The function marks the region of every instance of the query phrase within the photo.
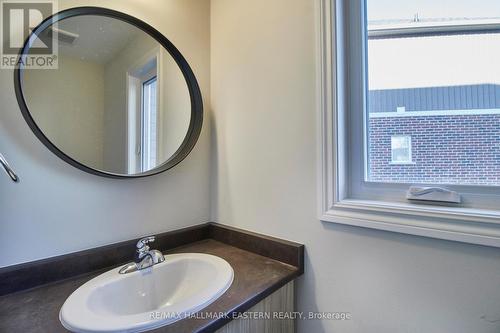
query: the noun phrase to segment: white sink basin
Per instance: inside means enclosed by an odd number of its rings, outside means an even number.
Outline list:
[[[220,297],[230,286],[233,280],[233,269],[225,260],[212,255],[193,253],[187,254],[175,254],[165,256],[165,261],[150,268],[126,274],[118,274],[120,267],[107,272],[87,282],[70,295],[61,309],[59,317],[64,327],[73,332],[141,332],[167,325],[184,318],[202,309]]]

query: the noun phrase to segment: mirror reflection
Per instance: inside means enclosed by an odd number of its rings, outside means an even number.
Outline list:
[[[191,116],[191,104],[189,90],[182,72],[170,54],[150,35],[133,25],[111,17],[87,15],[63,19],[39,35],[39,39],[54,38],[58,41],[58,69],[24,69],[22,79],[22,90],[29,111],[40,129],[53,144],[71,158],[93,169],[109,173],[124,175],[136,175],[155,169],[170,159],[180,147],[188,132]]]

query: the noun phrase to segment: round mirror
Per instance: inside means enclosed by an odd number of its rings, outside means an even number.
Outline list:
[[[24,117],[35,134],[50,150],[72,165],[90,173],[115,178],[148,176],[172,168],[187,156],[195,144],[201,131],[203,112],[201,93],[193,72],[180,52],[159,32],[147,24],[126,14],[102,8],[83,7],[63,11],[42,22],[32,33],[21,52],[19,63],[15,71],[15,82],[16,94]],[[52,62],[37,66],[36,62],[41,55],[40,50],[51,53]]]

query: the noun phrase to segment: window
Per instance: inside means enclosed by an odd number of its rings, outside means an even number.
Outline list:
[[[321,0],[322,34],[320,38],[321,54],[319,76],[322,89],[320,147],[321,167],[319,188],[321,192],[320,220],[500,247],[500,96],[500,66],[497,60],[500,56],[500,2],[489,0],[474,2],[458,0],[443,5],[444,1],[390,0]],[[462,199],[459,204],[445,202],[435,203],[410,201],[405,198],[409,188],[416,185],[422,187],[439,187],[458,193]]]
[[[366,0],[363,28],[362,44],[366,47],[361,53],[366,70],[361,82],[367,92],[365,110],[365,137],[367,150],[364,163],[366,170],[366,181],[412,184],[500,186],[500,67],[497,61],[500,56],[500,5],[487,0],[480,1],[479,5],[463,0],[454,2],[448,10],[438,1],[424,1]],[[417,165],[412,166],[411,138],[391,137],[390,157],[385,143],[393,132],[405,132],[415,138]],[[498,18],[491,17],[497,10]]]
[[[391,146],[392,164],[412,164],[412,158],[411,137],[409,136],[391,136]]]
[[[157,78],[155,75],[154,77],[142,83],[142,116],[141,127],[142,131],[141,150],[142,170],[147,171],[157,166],[157,142],[158,128],[157,93]]]
[[[146,172],[156,167],[159,160],[161,159],[159,155],[162,150],[161,141],[161,116],[159,112],[161,100],[160,96],[161,72],[159,65],[159,61],[161,53],[160,48],[155,48],[133,63],[127,71],[127,163],[128,173],[135,173]]]
[[[365,45],[366,74],[364,82],[368,91],[366,111],[367,116],[366,137],[367,143],[366,180],[374,182],[390,182],[450,185],[471,185],[500,186],[500,163],[498,157],[500,149],[500,72],[497,60],[500,56],[500,6],[488,0],[483,0],[476,4],[463,0],[452,3],[450,10],[442,7],[440,2],[420,1],[366,0]],[[418,166],[401,168],[399,164],[411,164],[411,157],[394,158],[395,152],[392,148],[392,164],[383,163],[390,158],[383,146],[393,131],[410,133],[416,140]],[[397,149],[400,154],[408,154],[409,150]]]

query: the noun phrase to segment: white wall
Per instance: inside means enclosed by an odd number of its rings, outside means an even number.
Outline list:
[[[164,92],[161,97],[161,112],[160,116],[161,122],[161,133],[160,138],[162,146],[162,150],[159,155],[161,160],[167,160],[171,158],[181,145],[189,128],[191,109],[191,102],[189,93],[183,75],[175,61],[167,52],[164,52],[162,66],[161,65],[163,77],[162,82],[164,88],[160,89]]]
[[[491,333],[500,331],[500,249],[495,249],[320,222],[316,217],[316,102],[317,90],[315,86],[317,20],[315,9],[318,0],[212,0],[212,64],[211,87],[212,91],[214,164],[213,185],[213,218],[219,222],[301,242],[306,245],[306,273],[298,282],[298,311],[351,312],[353,320],[347,321],[298,321],[299,332],[307,333],[336,332],[354,332]]]
[[[104,100],[104,70],[102,65],[73,58],[63,54],[59,54],[59,68],[55,70],[37,70],[27,71],[23,79],[23,90],[26,101],[34,119],[45,134],[55,145],[82,163],[101,170],[103,166],[103,122]],[[87,98],[91,95],[95,98]],[[69,126],[60,126],[64,124]]]
[[[134,180],[113,180],[87,174],[65,163],[46,149],[31,132],[21,115],[14,93],[12,70],[1,69],[0,74],[0,98],[2,105],[0,116],[0,151],[6,156],[21,178],[21,183],[15,185],[4,175],[0,179],[0,267],[125,240],[147,234],[152,234],[209,221],[210,128],[208,112],[200,139],[192,153],[183,162],[173,169],[157,176]],[[158,29],[172,41],[186,57],[199,81],[206,104],[210,95],[209,84],[210,40],[209,1],[201,0],[59,0],[60,9],[83,5],[108,7],[128,13],[146,21]]]

